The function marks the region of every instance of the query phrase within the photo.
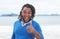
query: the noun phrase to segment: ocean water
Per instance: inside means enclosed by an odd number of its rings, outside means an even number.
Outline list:
[[[35,15],[34,20],[40,24],[42,30],[43,36],[44,34],[44,39],[60,39],[60,16],[36,16]],[[0,17],[0,39],[11,39],[11,38],[13,31],[13,25],[15,21],[16,21],[18,17],[16,16],[14,17]]]
[[[60,25],[60,16],[36,16],[35,15],[34,20],[40,24],[41,25],[45,25],[43,26],[50,25]],[[0,17],[0,26],[8,26],[6,25],[10,26],[8,25],[13,26],[14,22],[18,19],[18,16],[14,16],[16,17]]]

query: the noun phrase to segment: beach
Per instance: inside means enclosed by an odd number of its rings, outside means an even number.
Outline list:
[[[39,23],[40,27],[41,25],[42,32],[44,36],[44,39],[60,39],[60,16],[35,16],[34,20],[38,23]],[[19,17],[15,16],[17,17],[0,17],[0,39],[11,39],[11,38],[13,31],[13,27],[14,23],[17,19]]]
[[[13,27],[11,26],[0,26],[0,39],[11,39],[12,31],[13,31]]]
[[[58,25],[52,25],[48,26],[41,26],[42,32],[44,36],[44,39],[60,39],[60,26]],[[0,39],[11,39],[11,38],[13,31],[13,26],[0,26]]]

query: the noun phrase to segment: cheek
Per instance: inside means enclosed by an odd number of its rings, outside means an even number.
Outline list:
[[[30,14],[30,17],[32,17],[32,14]]]
[[[24,13],[20,14],[23,16],[24,16]]]
[[[29,16],[32,16],[32,14],[29,14]]]

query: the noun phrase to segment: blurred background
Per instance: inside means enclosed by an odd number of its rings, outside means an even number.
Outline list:
[[[36,11],[35,17],[34,20],[40,24],[42,30],[43,36],[44,34],[44,39],[60,39],[60,0],[0,0],[0,39],[11,39],[12,34],[13,30],[14,23],[17,19],[18,21],[18,16],[23,5],[28,3],[29,4],[33,5],[35,7]]]

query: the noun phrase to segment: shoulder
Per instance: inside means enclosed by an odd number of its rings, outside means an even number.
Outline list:
[[[32,21],[32,25],[36,27],[40,27],[40,24],[33,20]]]
[[[13,23],[20,23],[21,21],[22,20],[17,20]]]
[[[37,21],[32,20],[32,23],[36,25],[39,25],[39,23],[35,22]]]
[[[41,31],[41,28],[40,23],[35,22],[37,21],[32,21],[33,24],[32,24],[34,28],[38,31]]]
[[[19,25],[21,22],[21,20],[16,20],[14,23],[14,25]]]

